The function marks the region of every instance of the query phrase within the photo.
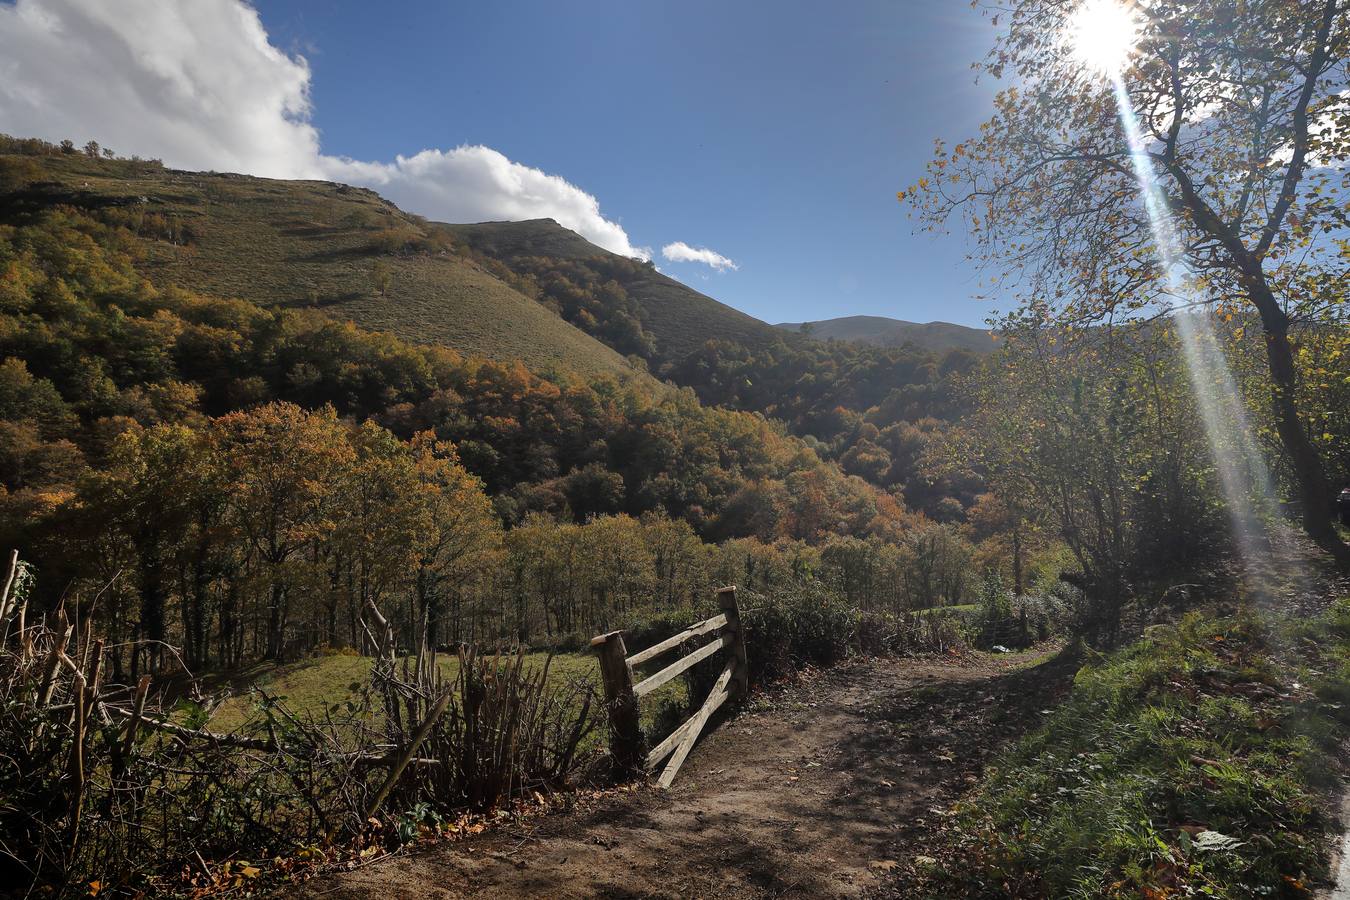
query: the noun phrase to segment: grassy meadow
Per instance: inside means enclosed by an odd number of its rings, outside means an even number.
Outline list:
[[[260,689],[300,718],[321,717],[326,710],[353,697],[369,679],[373,661],[371,657],[335,653],[315,656],[301,661],[279,665],[257,666],[236,678]],[[553,654],[549,669],[549,683],[561,689],[582,681],[594,687],[598,698],[601,694],[601,682],[597,655],[586,652]],[[673,714],[665,711],[671,705],[683,708],[687,699],[687,684],[685,678],[675,678],[643,699],[641,707],[643,729],[661,738],[666,732],[658,732]],[[218,732],[232,732],[244,726],[257,711],[258,695],[244,688],[219,705],[209,719],[208,728]],[[457,656],[443,653],[437,657],[437,663],[447,683],[454,683],[460,666]],[[550,655],[545,652],[527,653],[524,665],[526,672],[533,672],[544,666]],[[652,672],[678,657],[670,654],[644,668]],[[604,723],[592,735],[590,744],[594,746],[604,742]]]

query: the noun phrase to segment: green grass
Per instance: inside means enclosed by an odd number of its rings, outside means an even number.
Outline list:
[[[952,613],[961,614],[970,614],[976,612],[980,608],[980,604],[976,603],[968,603],[970,604],[947,605],[923,608],[912,611],[917,615]]]
[[[242,679],[261,689],[299,717],[318,716],[331,706],[345,701],[353,696],[352,685],[364,683],[369,677],[373,661],[370,657],[332,654],[278,666],[259,667],[244,674]],[[550,681],[560,689],[583,679],[600,690],[598,659],[593,653],[554,654],[549,670]],[[223,703],[212,713],[208,727],[216,732],[229,732],[240,728],[257,713],[258,695],[241,691]],[[678,678],[644,698],[641,708],[643,726],[649,731],[660,726],[663,704],[674,703],[683,706],[687,697],[684,679]],[[438,663],[447,682],[454,682],[459,664],[457,656],[438,656]],[[537,652],[526,655],[526,671],[538,670],[548,657],[548,653]],[[602,727],[597,733],[597,740],[603,740]]]
[[[371,242],[386,227],[423,232],[426,224],[370,191],[317,181],[280,181],[245,176],[156,170],[121,161],[96,160],[75,156],[34,157],[47,179],[81,206],[113,205],[171,217],[190,227],[195,237],[186,248],[157,240],[145,267],[157,283],[178,285],[220,297],[239,297],[268,306],[315,307],[369,329],[388,331],[415,343],[438,344],[503,362],[519,360],[536,369],[569,371],[584,376],[608,374],[657,386],[655,380],[635,369],[619,354],[451,250],[394,256],[374,250]],[[389,269],[387,297],[379,294],[375,274],[377,263]]]
[[[1087,897],[1219,897],[1306,896],[1309,880],[1324,876],[1331,823],[1325,800],[1339,787],[1339,749],[1350,730],[1350,597],[1316,621],[1293,626],[1250,615],[1206,621],[1198,617],[1088,665],[1078,673],[1072,693],[1039,730],[1000,758],[962,807],[951,855],[929,875],[928,890],[960,895]]]

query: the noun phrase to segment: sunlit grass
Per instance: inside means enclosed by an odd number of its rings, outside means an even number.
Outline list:
[[[961,805],[957,862],[939,874],[944,889],[976,890],[1009,884],[1014,895],[1089,897],[1174,896],[1166,891],[1184,889],[1184,896],[1302,896],[1306,877],[1325,873],[1327,837],[1332,827],[1322,800],[1337,787],[1335,759],[1350,728],[1350,598],[1343,599],[1319,620],[1294,625],[1253,617],[1206,620],[1196,617],[1082,668],[1071,695],[1038,730],[997,759],[979,788]]]
[[[276,666],[258,667],[246,674],[246,680],[300,718],[319,718],[334,706],[354,698],[369,678],[374,660],[366,656],[331,654]],[[561,691],[581,681],[594,686],[597,697],[602,694],[598,659],[593,653],[555,654],[549,667],[549,683]],[[242,690],[216,708],[207,727],[216,732],[230,732],[242,727],[257,714],[262,698],[257,693]],[[672,703],[684,706],[687,694],[685,680],[678,678],[656,690],[641,702],[642,724],[648,730],[658,726],[662,705]],[[460,662],[455,655],[439,655],[436,661],[447,684],[454,684]],[[527,653],[524,665],[527,672],[538,671],[550,656],[543,652]],[[603,722],[594,741],[603,741]]]

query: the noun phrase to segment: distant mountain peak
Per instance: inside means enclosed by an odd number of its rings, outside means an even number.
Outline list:
[[[920,323],[873,315],[855,315],[808,322],[780,323],[774,327],[793,333],[807,333],[815,339],[826,340],[833,339],[877,346],[896,347],[908,344],[934,352],[943,352],[953,349],[964,349],[982,353],[991,351],[997,347],[997,338],[988,330],[939,321]]]

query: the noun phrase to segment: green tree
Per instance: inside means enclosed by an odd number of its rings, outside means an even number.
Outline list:
[[[1090,602],[1081,625],[1089,641],[1108,645],[1118,638],[1122,607],[1136,595],[1141,583],[1159,580],[1175,570],[1193,570],[1223,545],[1210,536],[1224,533],[1223,519],[1216,516],[1213,465],[1192,423],[1194,414],[1176,340],[1162,329],[1128,325],[1088,332],[1045,326],[1041,317],[1030,313],[1022,325],[1005,333],[1005,345],[990,367],[967,382],[977,409],[945,450],[963,464],[973,461],[985,469],[997,496],[1013,498],[1014,525],[1028,518],[1046,519],[1072,553],[1080,569],[1072,579],[1086,590]]]

